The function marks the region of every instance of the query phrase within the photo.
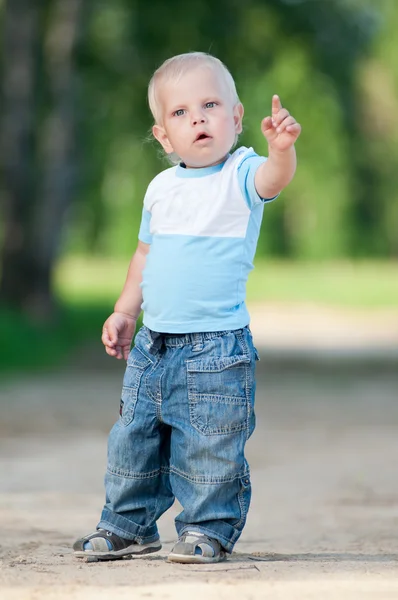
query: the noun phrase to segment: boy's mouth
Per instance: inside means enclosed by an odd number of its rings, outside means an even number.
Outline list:
[[[202,141],[208,139],[210,139],[211,136],[210,136],[204,132],[199,132],[196,137],[194,141],[195,142]]]

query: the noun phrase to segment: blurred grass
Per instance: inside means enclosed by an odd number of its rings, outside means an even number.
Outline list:
[[[248,286],[248,301],[264,301],[296,303],[308,303],[347,308],[379,309],[390,308],[398,308],[398,262],[348,262],[316,263],[291,263],[258,261],[249,279]]]
[[[79,303],[69,302],[59,304],[56,320],[52,323],[46,324],[38,324],[33,322],[27,317],[12,311],[0,310],[0,329],[1,333],[0,354],[0,372],[11,372],[55,367],[63,363],[74,350],[85,341],[91,339],[97,339],[100,345],[100,334],[103,322],[112,308],[106,305],[83,302]]]
[[[55,288],[59,303],[58,318],[52,323],[45,326],[32,323],[27,317],[10,311],[0,311],[0,372],[30,370],[62,364],[75,349],[87,340],[96,340],[100,346],[100,335],[103,322],[110,313],[124,283],[129,261],[94,258],[68,258],[59,263],[55,278]],[[387,262],[297,263],[259,260],[249,278],[248,302],[297,303],[307,303],[353,309],[398,309],[398,263]]]
[[[305,263],[257,260],[248,282],[247,301],[256,301],[290,303],[301,302],[353,308],[387,308],[398,307],[398,262],[351,262]],[[56,286],[58,293],[65,301],[104,302],[113,305],[124,283],[129,261],[103,259],[71,258],[61,262],[57,271]]]

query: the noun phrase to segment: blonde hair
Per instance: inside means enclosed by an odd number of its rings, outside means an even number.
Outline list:
[[[171,81],[176,82],[185,74],[195,68],[200,67],[207,67],[219,72],[223,78],[231,97],[234,106],[239,103],[239,99],[233,77],[225,65],[217,58],[209,54],[202,52],[189,52],[172,57],[164,62],[154,73],[150,81],[148,88],[148,100],[150,109],[156,124],[161,124],[162,120],[162,116],[158,93],[159,87],[166,81]]]

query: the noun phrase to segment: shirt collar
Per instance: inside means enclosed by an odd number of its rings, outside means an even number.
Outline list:
[[[182,178],[199,178],[207,176],[221,171],[225,164],[226,160],[218,164],[201,168],[186,168],[185,163],[180,163],[177,167],[176,172],[176,176]]]

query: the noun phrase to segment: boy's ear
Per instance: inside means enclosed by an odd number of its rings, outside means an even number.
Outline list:
[[[234,115],[235,129],[237,134],[241,133],[242,131],[242,122],[244,113],[244,109],[243,104],[239,103],[234,106]]]
[[[167,155],[168,154],[175,152],[174,151],[172,146],[171,145],[166,132],[163,127],[162,127],[158,125],[153,125],[152,130],[153,135],[157,141],[161,144]]]

